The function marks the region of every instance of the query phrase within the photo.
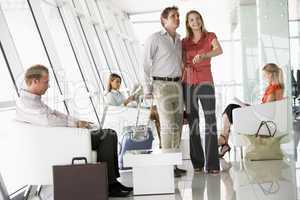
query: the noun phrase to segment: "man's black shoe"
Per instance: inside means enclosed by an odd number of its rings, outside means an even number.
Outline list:
[[[175,167],[175,171],[178,171],[181,175],[182,173],[182,175],[187,173],[187,171],[183,169],[181,169],[177,167]]]
[[[109,196],[112,197],[125,197],[129,196],[130,192],[126,191],[122,191],[119,187],[110,187],[109,190]]]
[[[129,187],[125,186],[119,182],[116,182],[114,185],[119,188],[123,191],[128,191],[129,192],[133,191],[133,187]]]
[[[174,177],[177,178],[181,177],[182,175],[178,170],[174,169]]]

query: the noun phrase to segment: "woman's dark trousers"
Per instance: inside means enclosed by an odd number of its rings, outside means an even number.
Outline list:
[[[215,103],[216,105],[214,85],[210,84],[200,84],[190,85],[183,82],[183,88],[185,107],[189,124],[190,134],[190,154],[192,163],[194,168],[203,168],[205,164],[206,170],[219,170],[218,146],[217,135],[217,129],[215,111]],[[201,142],[199,123],[199,99],[203,109],[205,120],[205,157],[203,150]]]

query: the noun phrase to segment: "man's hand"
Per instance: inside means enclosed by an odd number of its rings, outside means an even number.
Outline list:
[[[148,93],[144,95],[144,99],[152,99],[153,98],[153,94],[152,93]]]
[[[77,120],[76,126],[77,124],[77,128],[85,128],[89,129],[92,128],[92,124],[94,123],[91,122],[80,120],[78,122]]]

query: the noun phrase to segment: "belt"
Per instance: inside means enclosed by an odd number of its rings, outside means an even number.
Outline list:
[[[166,81],[172,81],[176,82],[180,80],[182,78],[178,77],[171,78],[169,77],[153,77],[153,80]]]

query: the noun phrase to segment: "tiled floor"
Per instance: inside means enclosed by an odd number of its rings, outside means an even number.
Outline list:
[[[187,175],[180,178],[175,179],[175,183],[176,189],[175,194],[169,195],[134,196],[126,198],[110,198],[116,200],[182,200],[180,199],[187,200],[296,200],[296,178],[294,163],[287,161],[268,161],[246,162],[233,162],[229,163],[224,160],[221,160],[221,167],[226,169],[229,167],[231,168],[222,172],[218,175],[210,175],[203,173],[194,174],[191,164],[189,160],[185,160],[183,166],[179,166],[188,170]],[[132,185],[132,173],[128,171],[122,173],[120,181],[127,185]],[[43,191],[41,195],[43,199],[53,200],[52,187],[46,187]],[[33,197],[34,200],[41,198]]]

